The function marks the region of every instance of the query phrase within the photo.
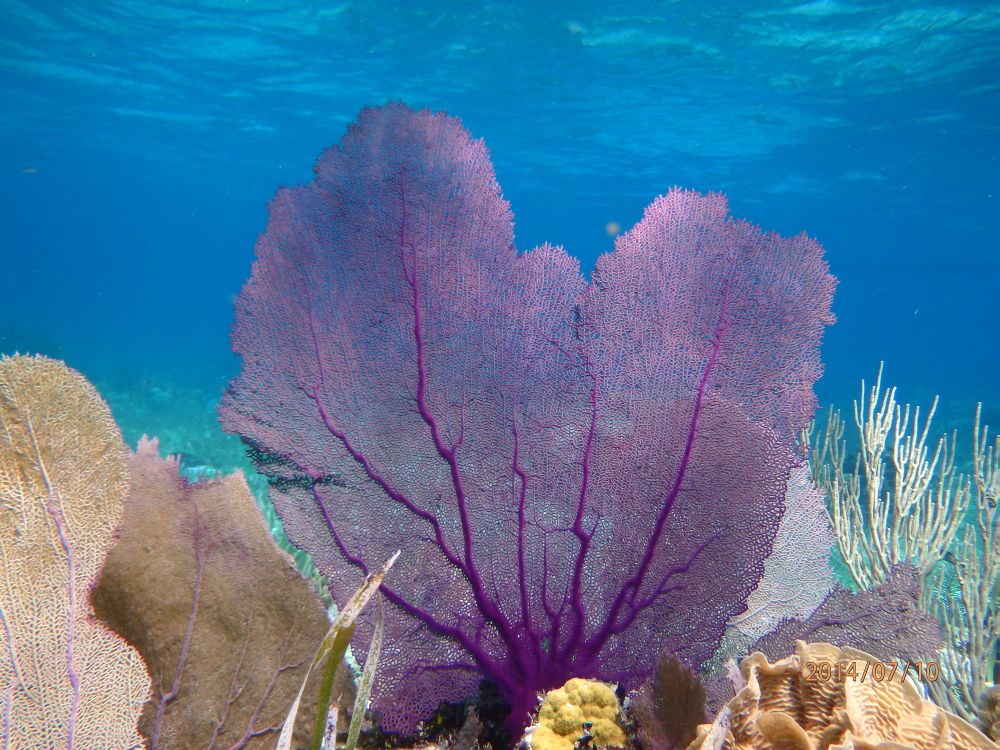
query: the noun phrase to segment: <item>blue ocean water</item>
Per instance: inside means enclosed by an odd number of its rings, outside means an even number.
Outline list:
[[[873,378],[881,360],[903,399],[924,402],[940,392],[945,422],[969,425],[977,400],[1000,422],[1000,302],[1000,6],[989,2],[710,2],[502,3],[234,0],[175,1],[131,0],[6,0],[0,7],[0,166],[0,351],[37,351],[65,359],[97,382],[134,394],[133,408],[155,410],[181,387],[207,426],[215,399],[239,365],[227,346],[233,298],[249,273],[255,236],[264,228],[267,202],[278,186],[305,182],[321,149],[336,142],[363,106],[397,99],[457,115],[491,150],[500,184],[514,211],[520,249],[550,240],[579,256],[586,272],[612,246],[614,229],[631,227],[651,199],[674,185],[727,192],[734,215],[788,235],[804,231],[819,239],[840,282],[834,304],[838,322],[827,332],[820,401],[848,408],[862,377]]]

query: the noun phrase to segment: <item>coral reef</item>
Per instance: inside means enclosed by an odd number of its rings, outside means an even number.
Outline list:
[[[822,643],[808,644],[799,640],[796,653],[772,664],[759,651],[746,658],[739,667],[746,684],[720,712],[714,723],[699,726],[699,736],[687,750],[971,750],[997,750],[997,745],[967,722],[922,698],[903,666],[891,671],[884,661],[863,652]]]
[[[956,433],[940,438],[932,452],[926,442],[937,403],[936,397],[921,428],[919,407],[896,403],[895,387],[883,392],[881,367],[875,383],[854,405],[854,422],[861,450],[852,471],[845,470],[846,442],[842,439],[845,427],[838,411],[831,409],[826,426],[810,452],[810,467],[829,498],[831,522],[837,534],[839,549],[856,585],[867,589],[884,580],[899,563],[911,564],[919,574],[920,608],[942,622],[946,640],[940,652],[941,679],[926,684],[935,700],[967,719],[988,727],[991,718],[982,711],[982,698],[995,679],[1000,621],[995,603],[1000,581],[1000,435],[991,437],[981,422],[981,405],[977,407],[973,429],[971,474],[966,475],[955,469]]]

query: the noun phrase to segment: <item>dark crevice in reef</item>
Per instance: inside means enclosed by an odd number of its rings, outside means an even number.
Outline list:
[[[432,743],[444,748],[454,748],[456,739],[464,725],[470,709],[476,710],[481,727],[477,740],[477,747],[498,750],[507,750],[511,745],[511,739],[504,725],[510,707],[500,694],[494,683],[485,679],[480,682],[477,698],[466,701],[453,703],[442,703],[430,718],[422,723],[415,734],[405,736],[385,733],[377,726],[362,733],[358,746],[362,750],[381,750],[385,748],[404,748],[415,747]]]

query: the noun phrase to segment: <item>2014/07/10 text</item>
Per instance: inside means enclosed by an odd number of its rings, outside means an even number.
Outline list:
[[[806,662],[806,672],[805,681],[810,682],[839,682],[872,680],[876,682],[887,682],[896,679],[903,681],[909,675],[920,681],[934,682],[938,680],[940,675],[939,665],[936,661],[918,662],[910,662],[826,661]]]

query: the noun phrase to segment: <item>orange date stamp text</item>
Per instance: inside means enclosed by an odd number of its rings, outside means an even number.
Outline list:
[[[934,661],[871,662],[849,661],[817,661],[805,663],[805,680],[812,683],[827,682],[843,683],[849,681],[863,682],[867,680],[878,682],[890,682],[897,679],[902,681],[909,675],[920,681],[935,682],[940,678],[939,664]]]

